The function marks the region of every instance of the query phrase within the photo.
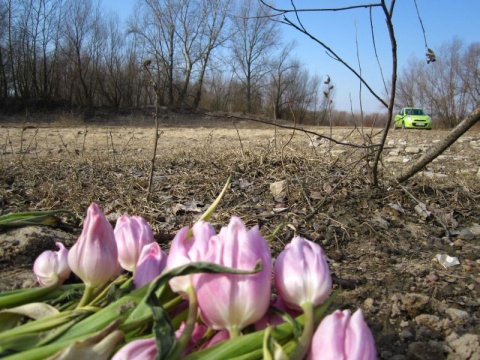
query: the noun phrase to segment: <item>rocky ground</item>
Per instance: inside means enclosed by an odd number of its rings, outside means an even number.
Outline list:
[[[270,235],[279,224],[280,229],[271,242],[272,251],[277,254],[296,233],[322,245],[328,254],[336,288],[342,289],[334,307],[362,309],[374,334],[380,359],[480,359],[479,307],[480,303],[480,156],[480,133],[472,130],[423,171],[403,184],[394,184],[395,175],[422,155],[426,149],[446,135],[447,131],[395,131],[390,133],[382,161],[379,187],[372,186],[369,174],[372,152],[366,148],[351,147],[347,143],[367,146],[378,142],[380,129],[334,129],[332,136],[346,145],[335,145],[321,136],[330,136],[329,128],[310,128],[319,135],[235,121],[222,122],[162,124],[151,195],[147,198],[153,131],[149,127],[93,126],[68,127],[48,126],[3,126],[0,140],[0,200],[2,213],[39,209],[65,209],[71,212],[61,216],[56,227],[0,228],[0,290],[36,285],[30,269],[36,256],[46,249],[53,249],[55,240],[71,245],[79,234],[82,218],[90,202],[97,201],[113,222],[120,213],[138,214],[146,217],[154,229],[157,240],[166,248],[180,226],[191,224],[218,194],[228,176],[232,176],[232,185],[212,221],[218,229],[233,215],[238,215],[250,226],[259,223],[264,236]]]

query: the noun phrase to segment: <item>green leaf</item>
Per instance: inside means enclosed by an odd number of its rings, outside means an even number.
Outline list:
[[[13,227],[33,225],[56,225],[60,221],[55,215],[62,213],[72,213],[67,210],[52,210],[50,211],[32,211],[26,212],[12,213],[0,216],[0,226],[5,227]]]
[[[25,317],[33,319],[38,319],[57,314],[60,312],[57,309],[47,304],[43,303],[32,303],[0,311],[0,332],[2,332],[18,325],[19,320]]]

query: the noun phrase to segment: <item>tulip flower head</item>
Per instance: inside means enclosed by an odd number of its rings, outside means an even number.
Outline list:
[[[208,244],[209,239],[215,235],[215,231],[211,224],[207,222],[200,221],[200,222],[195,223],[192,229],[193,236],[188,238],[189,228],[185,227],[180,230],[172,241],[167,261],[167,269],[170,269],[187,264],[191,262],[203,261],[204,259]],[[193,285],[193,275],[177,276],[170,280],[169,284],[172,290],[181,294],[186,294],[189,287]]]
[[[130,217],[123,215],[118,218],[114,231],[116,241],[118,250],[118,259],[121,266],[124,269],[131,272],[135,272],[135,267],[138,261],[141,252],[144,246],[154,241],[153,232],[146,220],[139,216],[134,216]]]
[[[155,338],[145,339],[135,340],[130,342],[121,348],[112,358],[112,360],[155,360],[158,352]]]
[[[150,282],[158,276],[164,269],[166,265],[167,256],[165,252],[161,249],[158,243],[153,242],[144,246],[141,253],[136,269],[134,276],[134,283],[136,288],[141,287]]]
[[[314,334],[308,357],[309,360],[321,359],[324,360],[336,360],[340,359],[353,360],[373,360],[377,359],[375,344],[373,336],[363,317],[363,312],[359,308],[352,316],[349,310],[337,310],[323,319]]]
[[[206,255],[204,260],[213,263],[236,269],[247,270],[252,270],[260,260],[264,268],[258,273],[245,275],[220,273],[216,274],[198,274],[195,278],[195,285],[201,317],[206,324],[216,330],[227,329],[231,335],[236,336],[242,328],[259,320],[265,313],[269,306],[271,291],[271,279],[272,263],[271,254],[267,242],[261,235],[257,226],[248,230],[240,219],[233,216],[227,228],[222,228],[219,234],[210,238]]]
[[[303,303],[310,302],[315,306],[321,304],[330,294],[332,287],[332,281],[327,261],[322,248],[318,245],[306,239],[299,237],[292,238],[292,240],[279,255],[275,263],[275,275],[274,277],[275,285],[279,295],[287,306],[293,309],[301,310]]]
[[[39,283],[43,286],[48,286],[56,284],[61,284],[71,275],[71,270],[68,264],[68,251],[62,243],[56,241],[55,245],[59,248],[59,251],[54,251],[48,250],[39,255],[35,261],[33,269]]]
[[[97,204],[92,203],[88,209],[81,234],[77,241],[68,253],[68,263],[73,272],[88,286],[95,288],[108,281],[119,273],[119,268],[117,246],[112,226],[110,224]]]

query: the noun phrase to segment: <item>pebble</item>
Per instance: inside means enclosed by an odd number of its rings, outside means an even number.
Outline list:
[[[456,247],[460,247],[464,246],[464,241],[461,239],[456,239],[453,243],[454,246]]]
[[[445,312],[450,318],[457,326],[463,325],[469,322],[470,320],[470,314],[466,311],[454,308],[447,308]]]
[[[471,271],[471,266],[469,265],[464,264],[463,266],[462,264],[463,269],[466,271]]]

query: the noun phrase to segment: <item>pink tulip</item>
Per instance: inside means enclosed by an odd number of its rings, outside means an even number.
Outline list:
[[[136,288],[139,288],[150,282],[158,276],[164,269],[166,265],[167,256],[165,252],[161,249],[158,243],[153,242],[144,246],[140,255],[139,261],[136,266],[136,270],[134,276],[134,283]]]
[[[61,242],[55,242],[60,251],[54,251],[48,250],[39,255],[35,261],[33,269],[39,283],[43,286],[48,286],[56,284],[61,284],[71,275],[71,270],[68,264],[68,251]]]
[[[270,251],[267,242],[261,235],[257,226],[248,230],[240,219],[233,216],[228,226],[221,229],[220,233],[209,240],[207,253],[204,260],[231,268],[251,271],[260,260],[264,268],[258,273],[246,275],[230,274],[198,274],[195,278],[195,287],[202,319],[207,325],[217,330],[226,329],[232,334],[237,335],[242,328],[259,320],[266,312],[270,303],[272,261]]]
[[[155,338],[151,338],[145,339],[131,341],[120,349],[112,358],[112,360],[152,360],[156,359],[157,353],[157,349],[156,342]]]
[[[324,252],[320,246],[310,241],[300,237],[295,237],[292,240],[279,255],[275,263],[275,286],[279,295],[287,306],[293,309],[301,310],[303,304],[310,302],[315,306],[322,303],[330,294],[332,287],[332,282],[330,273]]]
[[[172,241],[167,261],[167,269],[170,269],[187,264],[191,262],[202,261],[205,255],[209,239],[216,234],[213,227],[207,222],[200,221],[200,222],[195,223],[192,229],[193,236],[188,238],[189,228],[185,227],[180,230]],[[175,292],[182,294],[186,294],[189,287],[192,286],[193,279],[193,275],[186,275],[173,278],[169,283],[172,290]]]
[[[197,348],[204,335],[205,335],[208,329],[205,325],[201,324],[195,323],[193,331],[185,348],[182,352],[182,356],[188,354]],[[183,332],[185,328],[185,322],[182,322],[179,328],[175,333],[177,340],[178,340],[180,336]]]
[[[351,316],[350,311],[346,310],[342,311],[338,310],[324,318],[314,334],[308,358],[310,360],[320,359],[325,360],[336,360],[340,359],[351,360],[373,360],[377,359],[374,338],[368,326],[364,320],[362,311],[359,309]]]
[[[154,242],[153,232],[146,220],[139,216],[134,216],[130,217],[123,215],[118,218],[114,231],[116,241],[118,250],[118,259],[121,266],[124,269],[131,272],[135,272],[135,267],[137,263],[144,245]]]
[[[88,209],[81,234],[77,241],[70,250],[68,256],[68,263],[73,272],[82,279],[87,286],[96,287],[110,280],[119,273],[119,268],[117,246],[112,226],[110,224],[97,204],[92,203]]]

